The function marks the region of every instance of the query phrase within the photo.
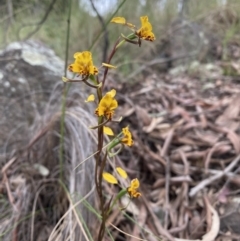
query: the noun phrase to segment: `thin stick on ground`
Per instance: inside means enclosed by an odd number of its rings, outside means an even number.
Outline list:
[[[240,155],[238,155],[223,171],[218,173],[215,175],[203,180],[198,184],[190,190],[189,195],[191,197],[193,197],[198,192],[208,185],[217,180],[221,178],[231,171],[238,163],[240,160]]]

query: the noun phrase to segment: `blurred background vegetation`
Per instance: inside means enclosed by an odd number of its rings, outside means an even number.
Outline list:
[[[154,32],[156,36],[156,44],[152,45],[147,42],[144,43],[144,47],[139,52],[139,48],[127,45],[115,56],[114,63],[120,67],[120,71],[126,76],[134,69],[142,65],[143,61],[155,58],[155,59],[174,56],[166,50],[169,46],[167,43],[171,41],[173,32],[179,35],[176,29],[169,34],[169,30],[171,26],[176,25],[176,19],[184,19],[191,28],[199,34],[203,29],[208,31],[211,36],[208,41],[213,41],[220,40],[221,49],[221,58],[227,58],[223,48],[227,48],[228,43],[233,41],[238,44],[240,40],[239,32],[240,0],[126,0],[116,15],[117,16],[123,16],[130,22],[140,27],[139,16],[148,15],[149,19],[153,26]],[[69,1],[65,0],[0,0],[0,14],[1,18],[0,39],[0,47],[3,48],[10,42],[29,39],[34,39],[43,43],[53,48],[60,57],[64,58],[65,52],[66,40],[67,18],[69,5]],[[102,25],[97,14],[106,22],[122,1],[118,0],[72,0],[72,7],[69,54],[70,58],[74,52],[79,51],[88,50],[96,37],[102,30]],[[127,34],[130,30],[114,24],[107,25],[107,37],[103,34],[93,49],[95,61],[102,61],[104,57],[104,44],[109,39],[109,44],[107,47],[108,54],[116,40],[121,33]],[[193,38],[191,46],[194,49],[199,43]],[[191,38],[191,31],[181,33],[187,38]],[[134,56],[134,61],[131,60],[129,56]],[[93,4],[97,10],[98,14],[94,9]],[[133,64],[125,65],[130,62]]]

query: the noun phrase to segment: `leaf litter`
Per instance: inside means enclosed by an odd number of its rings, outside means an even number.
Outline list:
[[[118,85],[118,92],[122,93],[119,99],[120,105],[118,115],[123,117],[122,126],[129,125],[133,131],[134,141],[134,146],[130,149],[125,150],[120,156],[119,162],[127,169],[131,176],[139,178],[141,182],[141,191],[143,195],[137,202],[140,214],[131,213],[129,207],[125,212],[136,219],[136,224],[128,218],[118,219],[118,223],[111,221],[123,231],[133,230],[133,235],[148,240],[200,240],[204,241],[217,240],[240,240],[240,233],[235,223],[240,223],[239,205],[240,185],[239,167],[240,161],[240,82],[235,80],[222,82],[220,77],[210,81],[191,77],[186,74],[175,76],[168,74],[153,74],[135,85]],[[137,240],[124,235],[124,240]],[[212,83],[209,88],[204,88],[208,83]],[[114,86],[114,82],[110,82],[110,88]]]

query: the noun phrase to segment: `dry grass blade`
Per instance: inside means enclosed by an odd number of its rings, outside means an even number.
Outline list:
[[[5,177],[5,184],[9,183],[8,187],[3,185],[3,193],[7,190],[10,195],[0,199],[7,201],[8,197],[12,200],[12,205],[2,206],[5,210],[0,221],[0,232],[3,240],[11,240],[12,237],[17,235],[21,240],[41,240],[45,237],[47,239],[56,225],[57,225],[57,231],[54,235],[54,240],[65,240],[66,236],[73,240],[79,240],[81,237],[87,241],[87,236],[83,237],[84,231],[77,213],[80,212],[83,218],[88,225],[93,222],[93,215],[79,200],[85,196],[87,201],[94,205],[94,196],[91,191],[94,187],[93,177],[94,161],[92,157],[86,161],[78,168],[77,173],[74,169],[79,163],[94,152],[96,139],[94,131],[87,129],[94,119],[91,114],[93,110],[86,110],[87,105],[83,107],[80,103],[84,103],[86,96],[82,95],[78,88],[71,90],[68,99],[68,104],[65,122],[64,159],[64,166],[60,168],[58,158],[60,114],[60,98],[61,92],[59,86],[55,88],[45,109],[41,115],[36,117],[30,130],[28,130],[29,144],[20,152],[16,152],[12,155],[12,159],[5,166],[2,170]],[[69,191],[69,195],[64,191],[63,187],[58,181],[60,169],[64,168],[64,182]],[[56,224],[63,216],[64,218],[61,225]]]

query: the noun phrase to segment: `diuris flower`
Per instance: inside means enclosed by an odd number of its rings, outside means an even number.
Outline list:
[[[140,184],[139,180],[136,178],[132,180],[129,187],[126,190],[131,198],[137,198],[141,196],[141,194],[142,193],[138,192],[138,189],[140,185]],[[109,183],[114,184],[118,184],[118,180],[111,174],[107,172],[104,172],[103,175],[103,179]],[[121,177],[125,179],[127,178],[127,174],[125,170],[124,171],[121,167],[117,167],[116,170]]]
[[[122,24],[127,26],[133,30],[134,30],[136,35],[140,38],[149,41],[153,41],[155,40],[155,36],[153,32],[152,31],[152,26],[150,22],[148,21],[148,17],[146,16],[142,16],[141,18],[140,16],[141,24],[141,28],[137,30],[136,31],[135,25],[126,22],[125,18],[121,17],[116,17],[111,20],[111,22],[119,24]]]
[[[98,74],[98,70],[93,64],[92,56],[91,52],[87,51],[83,51],[85,52],[78,52],[74,54],[74,56],[75,60],[73,64],[69,65],[68,70],[69,68],[69,71],[76,73],[83,76],[93,75],[97,75]]]
[[[155,36],[153,32],[152,31],[152,26],[148,20],[148,17],[146,16],[142,16],[144,17],[140,17],[141,23],[141,27],[140,29],[136,31],[136,33],[139,37],[140,38],[145,39],[143,40],[153,41],[155,40]]]
[[[128,146],[132,146],[133,144],[132,135],[128,128],[129,127],[126,127],[122,129],[123,135],[124,135],[122,139],[121,140],[122,143],[128,145]]]
[[[132,180],[130,185],[127,189],[128,192],[131,198],[137,198],[141,196],[141,193],[136,190],[139,188],[140,184],[138,179],[136,178]]]
[[[95,109],[95,114],[100,117],[100,116],[104,116],[108,119],[111,120],[114,113],[114,110],[118,107],[118,103],[116,99],[114,99],[116,92],[114,89],[106,93],[100,101],[98,106],[96,110]]]

